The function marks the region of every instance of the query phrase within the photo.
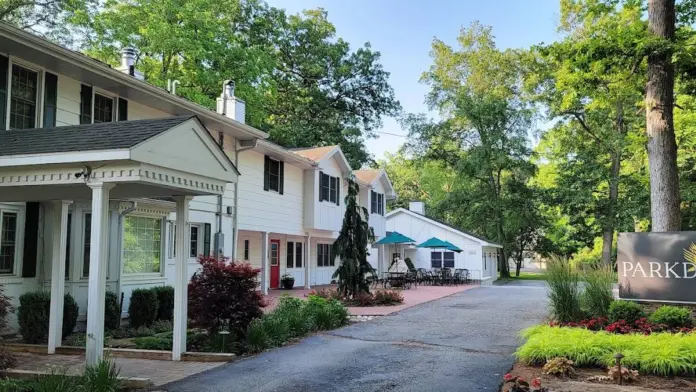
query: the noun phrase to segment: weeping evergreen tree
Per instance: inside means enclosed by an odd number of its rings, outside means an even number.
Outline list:
[[[365,275],[373,269],[367,259],[368,253],[368,247],[375,239],[374,233],[368,222],[368,210],[364,207],[359,206],[358,202],[359,186],[352,176],[348,180],[348,190],[345,199],[346,210],[341,230],[338,237],[333,246],[333,257],[341,260],[340,264],[333,276],[338,282],[338,290],[344,298],[352,298],[362,292],[369,293],[369,286]]]

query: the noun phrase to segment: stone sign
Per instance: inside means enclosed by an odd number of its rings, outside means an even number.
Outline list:
[[[696,232],[667,232],[665,233],[620,233],[618,237],[618,249],[617,262],[620,298],[653,301],[696,303]]]

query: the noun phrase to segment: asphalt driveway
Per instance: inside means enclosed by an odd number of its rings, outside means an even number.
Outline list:
[[[514,363],[512,355],[518,343],[517,335],[519,331],[543,320],[547,313],[545,289],[540,285],[509,285],[481,287],[408,309],[393,315],[307,338],[296,344],[223,366],[160,388],[171,392],[178,391],[210,392],[215,391],[424,391],[497,391],[502,376]]]

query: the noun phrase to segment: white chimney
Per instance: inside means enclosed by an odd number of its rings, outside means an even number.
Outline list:
[[[416,201],[412,201],[414,202],[409,202],[409,210],[416,213],[423,215],[425,215],[425,206],[424,202]]]
[[[139,80],[144,80],[144,74],[135,68],[136,50],[130,47],[124,47],[122,50],[121,63],[118,69],[119,70],[129,75],[134,77]]]
[[[239,99],[234,96],[235,91],[235,86],[234,81],[226,80],[223,84],[223,90],[221,96],[217,98],[217,111],[218,113],[242,123],[245,123],[245,103],[243,100]]]

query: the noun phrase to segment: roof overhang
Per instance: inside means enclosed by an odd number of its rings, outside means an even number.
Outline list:
[[[91,84],[125,98],[173,115],[196,115],[208,129],[230,135],[240,140],[269,137],[266,133],[175,95],[171,94],[165,90],[130,76],[105,64],[74,51],[62,47],[44,39],[4,23],[0,23],[0,53],[18,57],[42,67],[49,71],[61,74],[87,84]]]
[[[347,159],[339,146],[335,146],[332,150],[323,157],[320,162],[327,161],[331,159],[335,159],[341,169],[343,174],[347,176],[352,173],[352,169]]]
[[[281,146],[266,140],[259,140],[254,150],[265,155],[267,155],[275,159],[306,169],[313,169],[317,167],[318,163],[310,159],[301,156]]]
[[[399,208],[386,213],[385,218],[387,219],[399,213],[404,213],[411,216],[428,222],[436,226],[446,230],[452,232],[456,233],[481,245],[481,246],[485,246],[499,248],[503,248],[503,246],[498,244],[492,243],[476,237],[468,233],[461,231],[420,214],[414,212],[403,208]]]

